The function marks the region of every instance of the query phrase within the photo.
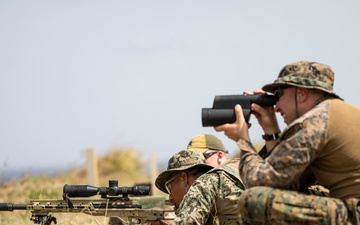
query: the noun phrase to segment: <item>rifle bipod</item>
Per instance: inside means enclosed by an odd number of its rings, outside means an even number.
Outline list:
[[[57,223],[57,221],[55,217],[49,214],[32,214],[31,218],[29,219],[35,223],[33,224],[50,225],[53,221],[56,225]]]

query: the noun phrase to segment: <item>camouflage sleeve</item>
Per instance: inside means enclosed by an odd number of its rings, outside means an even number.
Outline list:
[[[241,177],[246,187],[261,186],[268,186],[278,188],[288,188],[291,183],[300,178],[303,172],[315,158],[319,151],[326,142],[326,138],[328,115],[326,112],[328,105],[323,105],[312,110],[307,116],[301,117],[287,128],[283,133],[280,142],[265,159],[258,155],[253,146],[249,143],[243,140],[239,140],[238,144],[241,150],[241,158],[239,168]]]
[[[307,193],[308,188],[312,185],[318,182],[315,176],[309,167],[302,172],[302,173],[297,180],[296,180],[289,186],[289,190],[294,190],[303,193]]]
[[[210,215],[211,210],[216,202],[216,197],[218,190],[219,177],[217,173],[206,173],[198,178],[192,185],[183,199],[179,207],[177,215],[172,224],[206,224],[207,221]]]

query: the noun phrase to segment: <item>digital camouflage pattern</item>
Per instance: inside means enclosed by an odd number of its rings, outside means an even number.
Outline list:
[[[238,144],[241,150],[239,170],[243,181],[247,188],[255,187],[250,191],[246,191],[239,200],[242,207],[241,213],[244,221],[253,221],[249,211],[268,210],[267,205],[272,204],[279,205],[281,210],[276,213],[283,215],[282,223],[274,223],[266,220],[271,218],[266,211],[259,214],[266,217],[256,219],[267,221],[261,224],[292,224],[292,219],[302,218],[306,221],[315,218],[321,221],[327,221],[322,224],[347,224],[340,221],[346,221],[347,207],[350,211],[349,215],[353,215],[354,221],[359,220],[360,216],[360,155],[358,149],[360,145],[360,137],[357,131],[360,124],[360,108],[349,104],[337,99],[329,99],[322,102],[290,124],[282,133],[279,144],[275,146],[265,159],[258,155],[251,143],[239,139]],[[256,190],[259,185],[287,190],[291,184],[299,179],[307,168],[311,170],[320,184],[329,190],[330,197],[316,197],[309,195],[304,195],[294,192],[272,192],[270,197],[256,200],[254,193],[262,193],[264,190]],[[353,198],[353,207],[349,209],[349,204],[339,204]],[[313,203],[315,208],[310,205],[301,204],[308,201]],[[299,224],[314,224],[305,222]],[[360,224],[357,222],[349,224]]]
[[[189,169],[196,166],[206,166],[210,170],[202,175],[194,181],[181,203],[176,214],[173,224],[242,224],[237,202],[239,197],[243,191],[244,187],[240,178],[238,167],[239,159],[228,160],[224,166],[215,168],[205,164],[206,160],[200,150],[191,150],[187,149],[176,154],[169,160],[167,170],[160,174],[155,182],[156,186],[161,190],[166,193],[165,183],[171,176],[174,171],[181,171]]]
[[[293,181],[298,179],[305,170],[310,165],[312,158],[309,157],[314,157],[318,154],[317,150],[319,150],[326,140],[328,115],[327,112],[329,105],[323,102],[316,109],[308,119],[300,118],[291,124],[282,132],[281,140],[287,140],[279,143],[272,151],[270,155],[265,160],[257,153],[252,145],[242,140],[238,142],[241,151],[240,174],[246,187],[261,186],[267,186],[281,188],[287,188]]]
[[[180,205],[175,219],[172,224],[219,224],[223,225],[238,224],[242,224],[241,217],[239,213],[238,200],[244,189],[242,183],[238,177],[234,176],[234,174],[238,174],[232,167],[228,166],[215,168],[199,177],[192,185],[182,201]]]
[[[234,177],[240,182],[243,189],[245,189],[245,187],[241,179],[239,172],[239,168],[240,158],[233,158],[231,159],[227,159],[224,164],[220,168],[224,169],[225,171]]]
[[[155,184],[158,189],[168,194],[169,194],[166,189],[165,185],[166,181],[170,178],[173,172],[186,170],[195,167],[205,167],[209,169],[209,170],[213,168],[213,167],[206,164],[206,160],[202,153],[200,151],[194,150],[183,150],[171,157],[169,161],[168,160],[168,165],[167,170],[159,174],[155,181]]]
[[[348,212],[346,206],[342,200],[333,198],[325,198],[320,196],[300,194],[294,191],[287,191],[266,187],[254,187],[246,190],[240,198],[239,203],[240,210],[243,217],[243,223],[247,225],[273,224],[280,225],[289,225],[293,224],[310,225],[322,225],[337,224],[339,225],[356,224],[348,222]]]
[[[277,87],[287,85],[299,87],[306,88],[318,89],[328,93],[336,96],[333,92],[334,77],[334,73],[331,67],[327,65],[318,63],[316,62],[300,61],[285,66],[280,72],[277,79],[271,84],[264,85],[262,89],[265,91],[273,93]]]

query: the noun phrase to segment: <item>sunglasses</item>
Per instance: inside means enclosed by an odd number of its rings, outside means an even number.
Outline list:
[[[278,100],[284,93],[284,89],[292,87],[290,86],[282,86],[277,88],[276,88],[273,94],[274,94],[274,95]]]
[[[219,152],[215,151],[213,152],[203,153],[203,154],[206,160],[207,159],[211,157],[211,156],[218,153]]]
[[[172,190],[171,184],[173,181],[179,177],[180,177],[180,174],[179,174],[175,176],[174,176],[167,181],[166,180],[165,187],[166,189],[169,194],[171,194],[171,188]]]

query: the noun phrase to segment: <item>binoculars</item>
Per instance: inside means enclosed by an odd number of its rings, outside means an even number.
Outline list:
[[[234,108],[236,104],[240,104],[242,106],[243,112],[246,122],[248,122],[250,118],[251,112],[251,104],[255,103],[261,106],[271,106],[275,105],[278,99],[275,95],[254,94],[256,95],[221,95],[215,96],[212,108],[202,108],[202,126],[205,127],[222,125],[222,124],[235,122],[236,118],[235,112]]]

